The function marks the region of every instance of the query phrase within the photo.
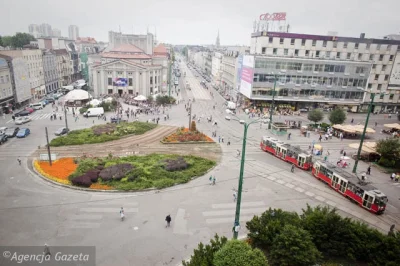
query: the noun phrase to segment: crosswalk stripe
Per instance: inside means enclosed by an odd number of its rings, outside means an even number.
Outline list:
[[[11,123],[13,120],[12,119],[6,122],[7,123]]]
[[[232,223],[233,225],[234,219],[234,215],[233,213],[232,217],[226,218],[220,218],[206,219],[206,223],[209,224],[217,224]],[[255,216],[241,216],[240,219],[243,225],[243,221],[244,222],[250,221]]]
[[[73,229],[89,229],[98,228],[100,227],[100,223],[93,223],[87,222],[83,223],[79,222],[80,223],[71,223],[65,226],[66,228]]]
[[[232,208],[236,208],[236,203],[225,203],[221,204],[212,204],[212,208],[215,209],[223,209]],[[258,201],[254,202],[242,202],[241,205],[243,207],[250,207],[265,206],[265,203],[262,201]]]
[[[72,220],[98,220],[102,219],[103,216],[102,215],[92,214],[78,214],[74,215],[69,215],[67,218],[67,219]]]
[[[117,208],[103,208],[99,207],[101,208],[80,208],[81,213],[82,212],[95,213],[119,213],[119,209]],[[138,212],[138,208],[126,208],[128,209],[124,209],[125,213],[136,213]]]
[[[207,217],[212,216],[221,216],[234,214],[234,210],[220,210],[218,211],[207,211],[203,212],[203,216]],[[241,209],[241,214],[248,214],[261,213],[265,211],[266,210],[266,206],[262,208]]]

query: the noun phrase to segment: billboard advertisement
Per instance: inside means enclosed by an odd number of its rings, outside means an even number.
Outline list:
[[[400,89],[400,55],[398,54],[395,58],[394,62],[393,63],[393,67],[390,76],[388,88],[391,89]]]
[[[254,72],[254,56],[249,56],[247,55],[243,57],[243,61],[241,73],[240,93],[244,95],[248,98],[250,98],[252,91],[252,87]]]
[[[115,86],[122,87],[127,86],[128,82],[127,78],[115,78],[113,81],[113,86]]]
[[[237,70],[237,85],[240,86],[241,75],[243,62],[243,55],[239,55],[237,61],[238,59]]]

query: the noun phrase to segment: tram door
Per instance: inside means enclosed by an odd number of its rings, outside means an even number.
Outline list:
[[[315,164],[315,168],[314,166],[315,172],[315,176],[318,176],[320,169],[320,164],[316,163],[318,164]]]
[[[285,158],[287,153],[287,149],[286,149],[282,147],[281,148],[281,157],[284,159]]]
[[[336,188],[336,184],[337,185],[339,181],[339,177],[334,174],[332,178],[332,187],[335,188]]]
[[[298,166],[302,168],[303,168],[306,161],[306,159],[305,155],[298,155],[298,159],[297,157],[298,162]],[[318,168],[319,170],[319,166],[318,164]]]
[[[339,185],[339,189],[341,193],[345,193],[345,190],[346,192],[348,182],[344,180],[341,179]]]
[[[372,204],[374,201],[374,196],[370,195],[365,191],[363,197],[363,207],[369,209],[371,209]]]

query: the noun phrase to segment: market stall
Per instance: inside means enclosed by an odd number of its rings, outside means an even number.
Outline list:
[[[360,159],[365,161],[372,162],[379,160],[380,156],[380,152],[379,154],[376,150],[377,143],[375,142],[364,142],[362,147],[362,151],[360,157]],[[359,143],[351,143],[353,144],[349,144],[349,147],[359,150]],[[353,159],[356,159],[357,154],[356,153],[352,155]]]
[[[384,129],[383,128],[382,133],[390,134],[394,136],[398,136],[400,133],[400,124],[396,123],[391,123],[393,124],[384,124],[384,127],[389,129]]]
[[[338,124],[331,127],[335,130],[333,130],[333,135],[337,137],[340,137],[341,132],[343,136],[343,138],[356,138],[361,134],[363,133],[364,127],[363,125],[342,125]],[[367,128],[366,131],[367,134],[374,133],[375,133],[375,130],[371,128]]]
[[[281,136],[287,134],[287,129],[289,129],[289,127],[284,123],[280,123],[276,122],[278,123],[272,123],[271,132],[276,135],[280,135]]]

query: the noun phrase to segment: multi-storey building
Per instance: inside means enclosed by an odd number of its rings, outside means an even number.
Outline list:
[[[70,25],[68,29],[69,34],[69,38],[73,40],[77,40],[77,39],[79,36],[79,30],[78,26],[74,25]]]
[[[0,53],[0,58],[6,61],[7,67],[8,65],[8,70],[4,70],[4,63],[2,63],[3,67],[2,67],[5,74],[9,73],[9,79],[11,84],[12,90],[11,94],[9,90],[9,85],[5,85],[4,89],[6,89],[7,99],[7,103],[2,107],[6,107],[2,110],[7,112],[8,107],[17,108],[24,105],[28,103],[32,96],[31,94],[31,90],[29,74],[30,74],[29,68],[26,60],[21,56],[13,56],[5,55]],[[9,98],[12,93],[13,98],[12,100]]]
[[[55,52],[50,50],[47,50],[43,52],[43,63],[44,77],[46,90],[46,94],[47,94],[51,93],[60,88],[59,85],[59,81],[60,79],[59,74],[57,70],[57,57]]]
[[[71,77],[73,73],[73,69],[70,65],[70,57],[66,49],[56,49],[58,50],[53,50],[56,55],[57,65],[57,71],[59,79],[58,83],[59,83],[58,87],[60,88],[67,85],[72,83]]]
[[[7,113],[14,100],[14,98],[11,79],[12,79],[10,71],[8,64],[6,60],[2,58],[0,58],[0,114]]]
[[[142,95],[147,96],[162,92],[165,83],[167,79],[168,67],[168,56],[162,54],[167,50],[160,48],[155,48],[156,54],[152,57],[139,48],[131,44],[123,44],[101,54],[100,62],[90,62],[89,65],[89,86],[93,88],[96,96],[107,94],[117,94],[122,95],[126,94],[133,95]],[[92,57],[89,61],[93,61]]]
[[[41,35],[41,33],[40,26],[36,24],[31,24],[28,26],[28,30],[30,34],[36,38],[40,37]]]
[[[84,53],[82,52],[89,54],[96,53],[100,52],[100,45],[98,45],[96,40],[94,38],[88,37],[78,37],[76,41],[76,44],[79,52]]]
[[[52,30],[52,35],[50,36],[57,37],[61,37],[61,30],[54,28]]]
[[[120,32],[109,31],[109,47],[105,48],[112,49],[122,44],[130,44],[134,45],[145,52],[146,54],[151,55],[152,55],[154,47],[154,36],[152,33],[142,34],[144,35],[128,34],[124,34]]]
[[[222,57],[223,57],[222,53],[218,52],[214,52],[212,58],[212,66],[211,73],[215,82],[218,84],[220,84],[222,74],[221,65]]]
[[[237,68],[239,52],[237,51],[227,50],[224,54],[222,58],[221,65],[222,73],[220,86],[223,90],[223,94],[227,94],[230,98],[236,102],[238,91],[239,93],[238,86],[239,82],[238,81]]]
[[[400,104],[399,89],[388,85],[399,83],[395,81],[391,82],[390,75],[393,70],[395,60],[400,51],[400,41],[384,39],[370,39],[361,34],[360,38],[355,38],[332,36],[310,35],[279,32],[263,32],[252,33],[251,42],[251,53],[255,55],[255,73],[251,91],[248,91],[249,87],[245,88],[246,93],[250,99],[260,101],[271,101],[273,82],[271,82],[271,75],[278,75],[277,92],[279,97],[275,98],[278,102],[285,102],[297,106],[312,105],[316,102],[329,104],[346,105],[360,105],[366,110],[370,97],[370,92],[379,93],[379,97],[375,97],[375,110],[384,109],[393,109]]]
[[[44,23],[42,24],[41,24],[39,28],[40,28],[41,37],[42,36],[52,36],[52,29],[51,25]]]
[[[203,53],[204,59],[204,71],[206,75],[211,75],[212,65],[212,52],[210,51],[208,51]]]

